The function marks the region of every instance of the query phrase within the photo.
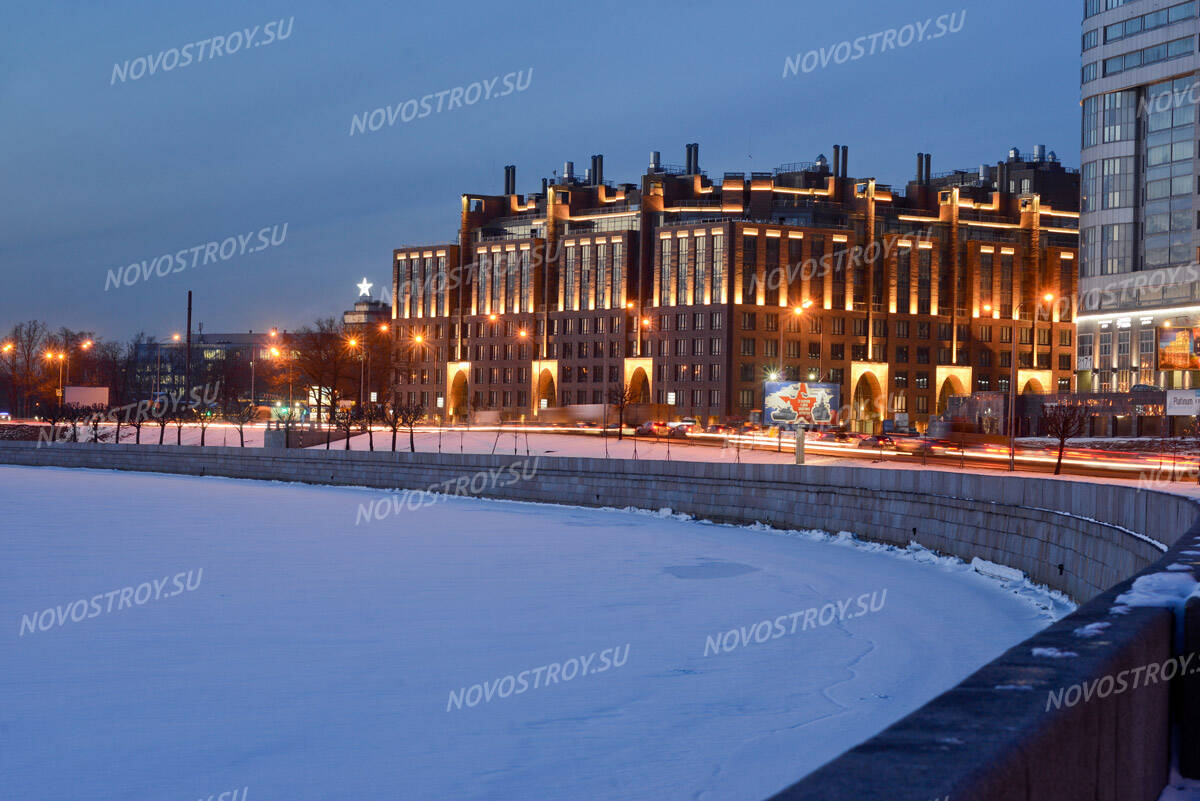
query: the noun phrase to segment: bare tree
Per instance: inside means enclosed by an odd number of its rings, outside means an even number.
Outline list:
[[[290,448],[290,440],[292,430],[300,419],[300,412],[292,406],[281,407],[281,410],[276,413],[275,418],[279,427],[285,432],[285,449]]]
[[[1087,421],[1087,410],[1081,406],[1058,403],[1044,405],[1042,421],[1048,435],[1058,441],[1058,453],[1054,475],[1060,475],[1066,440],[1080,436],[1085,429]]]
[[[244,437],[244,429],[247,424],[254,420],[257,414],[257,408],[251,403],[246,403],[236,407],[227,415],[227,419],[233,423],[239,434],[240,447],[245,448]]]
[[[91,442],[94,444],[101,442],[100,425],[105,419],[105,406],[97,404],[87,408],[87,420],[91,434]]]
[[[206,435],[207,429],[211,426],[215,419],[215,413],[213,409],[200,406],[191,407],[191,418],[199,428],[201,433],[200,444],[202,447],[206,445]]]
[[[335,419],[338,429],[345,433],[345,441],[344,450],[351,450],[351,437],[356,420],[353,408],[338,408],[335,413]]]
[[[143,410],[139,404],[135,409],[133,415],[125,422],[135,430],[135,444],[140,444],[140,440],[141,430],[146,421]]]
[[[401,425],[407,428],[410,440],[410,452],[415,453],[415,443],[414,430],[415,424],[423,418],[425,414],[425,408],[419,404],[407,404],[399,407],[396,412],[399,416]]]
[[[399,412],[401,407],[393,404],[383,408],[381,418],[384,424],[391,432],[391,451],[395,453],[398,430],[403,426],[403,420]]]
[[[85,408],[77,404],[71,404],[65,407],[67,410],[66,414],[71,426],[71,442],[79,442],[79,427],[80,423],[86,423],[88,411]]]
[[[63,405],[58,403],[54,403],[47,406],[41,417],[50,425],[50,442],[57,442],[57,429],[58,423],[66,420],[69,414],[69,410]]]
[[[636,401],[637,394],[630,383],[611,385],[607,392],[608,404],[617,406],[618,414],[618,441],[623,439],[624,416],[627,406]]]
[[[373,436],[373,426],[381,420],[382,416],[382,411],[380,405],[368,403],[363,406],[360,418],[360,430],[368,434],[369,451],[374,451]]]
[[[294,334],[294,368],[301,379],[317,391],[317,420],[324,419],[323,410],[326,406],[330,411],[329,420],[335,420],[336,402],[342,380],[351,376],[351,365],[357,363],[357,359],[352,359],[352,352],[344,325],[332,318],[324,318],[316,321],[314,328],[304,327]]]
[[[171,410],[169,414],[170,421],[175,425],[176,431],[176,443],[178,447],[182,444],[181,439],[183,425],[192,417],[192,409],[187,406],[176,405]]]
[[[160,427],[158,442],[159,446],[164,444],[165,431],[170,421],[170,400],[164,395],[160,395],[152,407],[152,413],[155,424]]]
[[[49,385],[49,373],[45,356],[45,350],[48,339],[48,330],[44,323],[35,320],[14,325],[5,341],[13,346],[0,362],[0,366],[13,385],[14,406],[21,406],[21,413],[15,407],[13,413],[28,417],[31,397],[47,396],[55,389]],[[60,398],[49,405],[62,402]]]

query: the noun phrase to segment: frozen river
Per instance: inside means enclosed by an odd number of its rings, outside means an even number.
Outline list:
[[[715,525],[656,514],[457,499],[364,521],[359,508],[384,496],[379,491],[116,472],[0,467],[0,767],[5,797],[65,801],[87,798],[245,801],[355,799],[695,799],[759,801],[895,721],[1068,610],[1022,583],[1004,585],[954,561],[809,535]]]

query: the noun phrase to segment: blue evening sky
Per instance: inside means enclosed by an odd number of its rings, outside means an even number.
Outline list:
[[[517,164],[518,192],[532,191],[568,158],[582,175],[592,153],[604,153],[607,179],[637,181],[653,148],[669,163],[683,163],[685,142],[700,142],[701,167],[710,172],[765,170],[849,145],[851,173],[901,185],[914,172],[916,151],[932,152],[934,172],[1000,160],[1010,147],[1046,143],[1068,166],[1078,167],[1079,2],[1020,0],[838,0],[831,2],[530,2],[516,3],[252,2],[160,3],[115,1],[9,4],[0,38],[0,265],[0,330],[32,317],[122,340],[141,329],[161,337],[183,328],[186,290],[195,293],[195,319],[211,332],[296,327],[350,307],[361,277],[387,285],[392,247],[454,241],[462,192],[502,192],[504,164]],[[785,59],[892,28],[966,11],[962,32],[783,78]],[[354,115],[525,69],[527,90],[349,136]],[[233,236],[287,223],[284,244],[104,290],[110,270]],[[192,64],[114,82],[114,65],[231,33],[282,20],[289,38],[215,57],[192,47]]]

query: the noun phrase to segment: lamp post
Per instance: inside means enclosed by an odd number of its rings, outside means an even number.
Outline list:
[[[20,413],[17,407],[18,403],[15,375],[15,345],[11,342],[6,342],[0,347],[0,351],[8,357],[9,365],[9,375],[11,383],[11,398],[13,406],[12,414],[17,415]]]
[[[48,351],[45,355],[47,360],[51,362],[57,360],[58,362],[58,387],[57,391],[58,403],[61,405],[63,401],[63,367],[64,353]]]
[[[1017,325],[1014,325],[1012,335],[1010,339],[1010,379],[1008,413],[1009,457],[1009,471],[1015,471],[1015,407],[1017,392],[1017,361],[1016,357]],[[1032,322],[1031,338],[1033,345],[1033,353],[1032,364],[1033,368],[1037,369],[1037,316],[1040,311],[1041,302],[1052,303],[1056,297],[1051,293],[1045,293],[1042,298],[1032,301],[1035,305]],[[1020,322],[1020,312],[1026,303],[1017,304],[1015,324]],[[984,305],[984,311],[990,311],[990,305]]]
[[[779,338],[778,352],[779,364],[778,373],[771,373],[772,380],[787,381],[784,351],[785,313],[780,313],[778,318]],[[798,319],[812,304],[812,300],[806,300],[799,306],[793,307],[792,312],[793,319]],[[777,426],[777,453],[782,451],[782,427]],[[766,393],[764,388],[764,397],[763,412],[766,416]]]
[[[391,337],[391,329],[389,324],[382,322],[379,326],[379,331],[388,337],[387,348],[387,362],[389,390],[394,384],[395,375],[394,352],[394,341]],[[380,400],[382,403],[383,397],[381,394]],[[393,394],[389,391],[388,395]]]

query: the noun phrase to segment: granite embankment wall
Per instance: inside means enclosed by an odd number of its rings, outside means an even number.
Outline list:
[[[1183,637],[1176,638],[1174,614],[1165,608],[1136,608],[1121,616],[1110,613],[1115,598],[1139,573],[1161,571],[1170,563],[1197,561],[1181,552],[1200,532],[1196,522],[1200,506],[1180,496],[1128,486],[986,474],[868,468],[615,460],[486,455],[70,444],[0,443],[0,463],[116,469],[418,490],[514,465],[531,478],[479,481],[478,496],[573,505],[660,508],[729,523],[763,523],[782,528],[849,531],[863,538],[904,546],[911,542],[967,560],[977,557],[1021,570],[1037,582],[1065,592],[1083,604],[1077,612],[1017,646],[929,704],[776,796],[787,801],[923,801],[945,798],[981,801],[1084,800],[1153,801],[1167,780],[1171,723],[1182,723],[1181,759],[1200,769],[1200,735],[1180,715],[1198,707],[1200,677],[1178,679],[1075,705],[1046,709],[1047,693],[1168,659],[1190,643],[1200,646],[1200,604],[1195,604]],[[1091,622],[1109,623],[1102,636],[1081,639],[1074,631]],[[1055,648],[1078,655],[1067,658],[1033,656],[1033,648]]]

